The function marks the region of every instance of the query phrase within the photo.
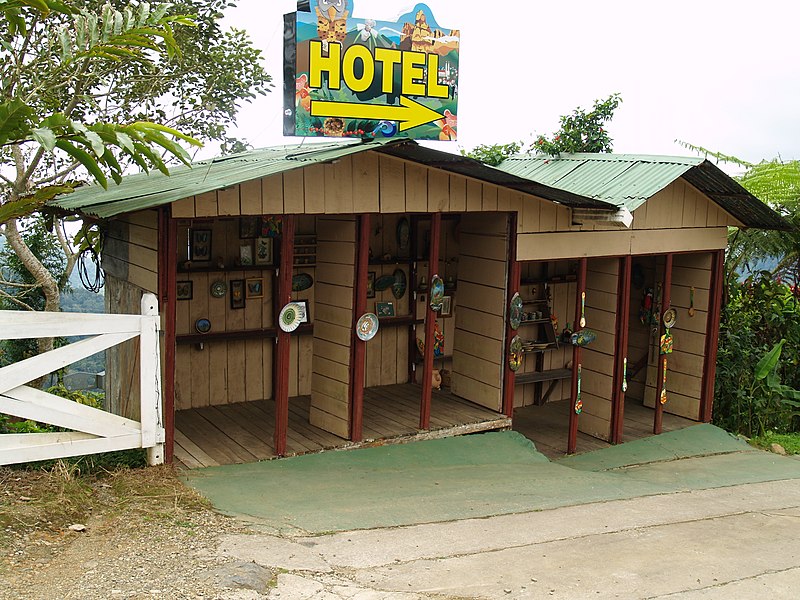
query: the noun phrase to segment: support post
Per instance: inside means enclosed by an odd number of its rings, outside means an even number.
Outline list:
[[[578,415],[575,411],[575,407],[578,397],[578,371],[581,361],[581,347],[576,345],[573,348],[573,360],[571,384],[571,402],[569,418],[569,428],[567,450],[567,454],[574,454],[577,446],[578,420]],[[586,279],[588,264],[588,259],[584,257],[579,260],[579,265],[577,277],[576,296],[576,310],[574,324],[574,330],[577,331],[580,327],[579,325],[582,314],[582,295],[586,289]]]
[[[613,386],[611,443],[616,444],[621,443],[624,433],[624,414],[625,392],[622,388],[626,376],[625,365],[627,359],[630,309],[632,256],[628,255],[619,259],[617,310],[615,348],[615,368]]]
[[[275,378],[275,415],[274,448],[277,456],[285,456],[286,450],[288,425],[289,399],[289,369],[291,338],[288,333],[277,327],[277,338]],[[291,301],[295,229],[295,215],[285,215],[282,222],[281,251],[277,285],[277,311]]]
[[[660,434],[662,431],[663,411],[664,407],[660,399],[660,395],[665,383],[665,377],[664,377],[667,360],[667,355],[662,355],[659,348],[659,354],[656,392],[653,434]],[[673,253],[667,253],[666,257],[664,270],[661,309],[658,319],[659,339],[661,334],[664,330],[663,319],[664,313],[670,308],[671,302],[672,269],[673,265]],[[657,338],[656,344],[658,347],[659,343]]]
[[[360,339],[356,333],[356,324],[358,320],[367,310],[367,283],[369,263],[369,241],[371,229],[371,214],[362,214],[359,218],[358,242],[355,266],[354,304],[353,321],[351,329],[353,351],[352,356],[351,374],[350,431],[350,439],[355,442],[360,442],[363,438],[363,406],[365,375],[366,342]]]
[[[167,463],[172,464],[174,457],[174,440],[175,434],[174,417],[176,350],[176,318],[177,304],[175,295],[177,284],[177,221],[170,216],[170,208],[162,207],[159,211],[159,294],[161,306],[164,313],[164,363],[163,386],[163,421],[165,432],[164,458]]]
[[[709,308],[707,318],[703,375],[703,384],[701,398],[699,420],[706,423],[711,422],[712,417],[719,332],[723,301],[724,281],[724,272],[725,250],[717,250],[712,257],[712,268],[710,279]]]
[[[508,225],[509,229],[508,238],[509,242],[508,253],[508,276],[506,302],[506,316],[508,312],[511,299],[520,289],[521,266],[517,259],[517,212],[509,214]],[[512,418],[514,409],[515,374],[509,366],[510,344],[516,333],[510,326],[508,317],[506,319],[506,336],[504,364],[503,397],[503,412],[507,417]]]
[[[425,330],[425,348],[423,364],[423,375],[421,385],[420,429],[427,430],[430,426],[430,419],[432,392],[433,351],[434,329],[437,315],[431,308],[429,300],[426,307]],[[428,270],[429,290],[430,295],[432,277],[438,274],[441,225],[441,213],[432,213],[431,218],[431,229],[429,253],[429,266]]]
[[[147,460],[150,465],[164,464],[165,456],[164,451],[165,433],[162,423],[162,393],[161,382],[159,341],[160,319],[157,296],[150,293],[144,293],[141,302],[141,315],[142,313],[140,340],[140,396],[141,446],[147,449]]]

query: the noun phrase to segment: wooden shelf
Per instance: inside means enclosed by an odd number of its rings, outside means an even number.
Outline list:
[[[253,265],[230,267],[225,267],[221,268],[216,266],[200,267],[194,267],[186,268],[179,265],[177,269],[177,273],[217,273],[243,271],[273,271],[277,268],[273,265]]]
[[[554,381],[571,378],[572,374],[572,369],[554,369],[540,372],[532,372],[515,375],[515,384],[535,383],[549,381]]]
[[[541,324],[551,322],[551,318],[541,318],[543,319],[528,320],[524,320],[520,321],[520,326],[524,325],[533,324]]]
[[[369,262],[370,265],[408,265],[414,262],[414,259],[401,259],[398,258],[394,259],[387,260],[383,259],[370,259]]]
[[[381,327],[386,326],[391,326],[410,325],[416,322],[415,318],[411,315],[399,315],[401,316],[387,317],[379,317],[379,324]]]
[[[276,328],[264,328],[260,329],[225,331],[213,331],[203,334],[198,333],[182,334],[176,335],[176,343],[183,344],[196,344],[224,340],[237,340],[256,339],[275,338],[278,332]],[[289,335],[305,335],[313,333],[313,323],[302,324],[293,332]]]

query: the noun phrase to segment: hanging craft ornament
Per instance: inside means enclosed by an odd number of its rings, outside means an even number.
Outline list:
[[[694,300],[695,291],[695,287],[691,286],[693,287],[690,287],[690,305],[688,309],[688,315],[689,317],[693,317],[695,315]]]
[[[624,394],[627,390],[628,385],[627,382],[627,358],[626,356],[623,360],[623,377],[621,389]]]
[[[586,327],[585,309],[585,305],[586,293],[582,291],[581,296],[581,316],[579,324],[581,328]]]
[[[302,305],[294,302],[290,302],[284,306],[279,315],[279,326],[284,332],[291,333],[297,329],[305,317],[305,311]]]
[[[670,308],[664,312],[663,317],[663,323],[666,328],[670,329],[675,326],[677,318],[677,312],[674,308]]]
[[[399,300],[403,297],[407,288],[407,279],[405,273],[402,269],[399,268],[394,271],[393,278],[394,276],[394,281],[392,285],[392,293],[395,298]]]
[[[517,330],[521,324],[523,312],[523,303],[519,293],[515,293],[510,302],[509,317],[509,324],[512,330]]]
[[[430,298],[430,308],[435,312],[441,311],[444,295],[444,281],[438,275],[434,275],[431,279]]]
[[[583,347],[589,345],[597,339],[597,335],[594,331],[587,329],[582,329],[581,331],[575,332],[571,335],[570,340],[573,345]]]
[[[356,332],[359,339],[363,341],[370,341],[376,334],[379,327],[379,323],[377,315],[373,313],[365,313],[358,319],[356,327]]]
[[[445,347],[445,340],[444,335],[439,326],[438,323],[434,323],[433,347],[434,349],[434,358],[439,358],[444,355]]]
[[[663,405],[667,403],[667,390],[666,386],[667,378],[667,361],[666,356],[663,361],[663,385],[660,396],[660,403]]]
[[[509,359],[509,368],[514,372],[518,371],[522,364],[524,355],[523,350],[523,343],[520,337],[517,335],[512,340],[510,344],[508,361]]]
[[[672,353],[673,349],[673,337],[671,334],[669,329],[666,329],[664,334],[660,337],[660,354],[664,355]]]
[[[581,370],[582,372],[581,364],[578,364],[577,369],[577,392],[576,401],[574,406],[574,410],[577,415],[581,414],[583,405],[581,398]]]

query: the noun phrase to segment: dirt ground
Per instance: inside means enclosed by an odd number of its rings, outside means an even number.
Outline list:
[[[201,497],[178,481],[174,470],[169,467],[127,470],[90,477],[82,476],[73,468],[61,464],[49,472],[29,472],[0,468],[0,599],[89,599],[196,598],[243,599],[262,597],[252,587],[268,590],[274,583],[275,574],[259,567],[257,572],[217,555],[218,538],[223,535],[244,532],[242,525],[213,511]]]

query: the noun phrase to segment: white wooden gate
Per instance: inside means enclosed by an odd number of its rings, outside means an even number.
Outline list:
[[[162,423],[162,413],[159,348],[159,331],[160,323],[157,300],[153,294],[143,294],[141,315],[119,315],[10,311],[0,311],[0,339],[18,339],[77,336],[91,336],[63,347],[23,360],[0,369],[0,413],[44,423],[74,431],[65,432],[0,435],[0,465],[136,448],[147,448],[148,464],[163,464],[165,434]],[[141,423],[35,389],[24,384],[85,358],[138,336],[140,340],[140,381]]]

